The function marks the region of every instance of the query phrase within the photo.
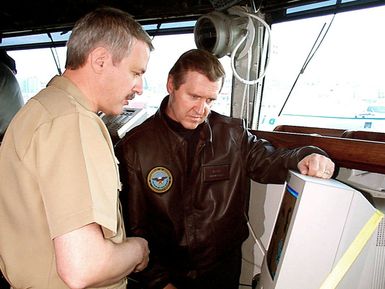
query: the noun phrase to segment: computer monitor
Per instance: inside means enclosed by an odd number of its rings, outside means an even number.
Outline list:
[[[119,141],[119,140],[123,138],[128,131],[142,123],[148,116],[146,110],[141,108],[134,108],[124,107],[122,114],[118,115],[106,115],[103,113],[98,114],[102,119],[106,126],[110,134],[113,144],[116,145]]]
[[[353,241],[359,234],[361,230],[376,213],[378,217],[374,231],[356,259],[350,261],[351,265],[338,284],[337,289],[376,289],[385,288],[385,282],[383,270],[385,263],[385,234],[384,225],[381,215],[361,193],[351,187],[333,179],[327,180],[306,176],[290,171],[276,222],[266,255],[262,265],[260,278],[257,288],[264,289],[319,289]]]

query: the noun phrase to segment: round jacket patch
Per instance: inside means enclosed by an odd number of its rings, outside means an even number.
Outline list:
[[[154,167],[149,173],[147,177],[148,186],[152,189],[151,190],[157,193],[163,193],[165,192],[171,187],[172,183],[172,177],[171,172],[167,169],[163,167]]]

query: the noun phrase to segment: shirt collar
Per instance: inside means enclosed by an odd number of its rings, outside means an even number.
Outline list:
[[[59,89],[61,89],[65,91],[71,96],[82,106],[87,110],[92,111],[92,106],[90,102],[76,85],[68,78],[64,76],[62,76],[56,75],[51,79],[47,85],[48,86],[53,86]]]

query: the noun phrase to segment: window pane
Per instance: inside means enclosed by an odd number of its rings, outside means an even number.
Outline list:
[[[145,86],[143,95],[135,98],[136,99],[129,104],[134,107],[139,107],[146,106],[150,114],[156,111],[162,100],[167,94],[166,84],[168,73],[181,54],[190,49],[196,48],[193,33],[187,34],[160,36],[154,37],[153,42],[155,49],[151,54],[148,66],[148,70],[145,74]],[[226,71],[226,78],[224,86],[218,98],[214,103],[213,110],[226,115],[230,115],[231,89],[231,77],[232,75],[229,57],[224,57],[220,59]]]
[[[43,88],[44,88],[52,77],[59,74],[58,67],[62,73],[64,70],[66,49],[63,46],[52,50],[48,48],[11,51],[7,52],[16,62],[17,71],[16,78],[18,79],[25,102]],[[54,59],[58,59],[56,64]],[[52,56],[55,55],[55,58]]]
[[[193,33],[185,34],[158,36],[154,37],[153,42],[155,50],[151,53],[147,71],[144,76],[144,90],[143,95],[137,97],[129,103],[131,107],[146,107],[150,116],[158,107],[162,99],[167,95],[166,84],[168,73],[174,63],[183,52],[196,47]],[[58,59],[58,64],[62,73],[64,71],[66,47],[61,47],[51,50],[48,48],[11,51],[8,52],[11,57],[15,59],[18,72],[16,76],[20,84],[25,101],[33,96],[44,87],[53,76],[59,73],[54,59]],[[227,72],[227,77],[222,91],[212,109],[227,115],[230,115],[231,89],[231,76],[230,57],[223,57],[220,61],[222,62]]]
[[[300,72],[324,24],[328,25],[332,20],[332,15],[276,24],[272,28],[272,34],[273,48],[269,70],[266,76],[260,124],[259,129],[272,130],[276,125],[283,124],[361,130],[385,131],[385,113],[381,112],[385,107],[385,83],[383,70],[385,66],[385,39],[382,34],[385,26],[385,6],[337,14],[323,42],[315,53],[302,73]],[[288,95],[290,95],[280,117],[278,115]]]

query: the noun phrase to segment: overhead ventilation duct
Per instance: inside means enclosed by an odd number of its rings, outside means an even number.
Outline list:
[[[250,13],[246,7],[234,6],[223,12],[215,11],[200,17],[197,21],[194,28],[194,36],[196,47],[210,52],[220,58],[228,54],[231,58],[231,66],[235,77],[243,83],[249,85],[254,85],[261,81],[265,75],[268,64],[271,47],[271,30],[268,24],[261,18],[254,13]],[[258,72],[258,78],[253,80],[246,79],[239,75],[235,68],[235,59],[240,59],[247,55],[250,63],[252,61],[253,45],[258,45],[260,48],[260,53],[259,59],[262,59],[262,54],[266,55],[264,62],[264,69]],[[261,32],[262,25],[264,28],[264,32]],[[262,35],[257,39],[256,34]],[[254,43],[254,41],[260,41],[260,43]]]
[[[247,34],[251,37],[254,35],[254,26],[251,19],[247,16],[240,13],[238,7],[234,7],[227,10],[227,13],[215,11],[200,17],[197,21],[194,28],[194,37],[196,46],[200,49],[203,49],[208,51],[220,58],[231,53],[240,40]],[[251,31],[247,31],[251,29],[253,33],[248,33]],[[246,41],[241,49],[245,47]]]

